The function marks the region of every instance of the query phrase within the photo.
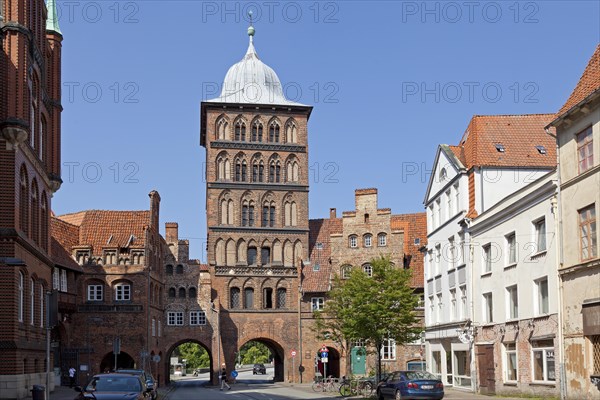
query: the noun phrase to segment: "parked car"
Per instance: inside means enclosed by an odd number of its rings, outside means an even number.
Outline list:
[[[75,391],[79,392],[75,400],[87,400],[91,399],[100,400],[147,400],[151,399],[151,389],[147,388],[146,384],[139,375],[120,373],[110,373],[94,375],[87,385],[83,387],[79,386],[74,387]]]
[[[145,382],[147,387],[150,391],[152,400],[156,400],[158,396],[157,390],[158,388],[158,384],[152,375],[152,374],[142,369],[117,369],[115,373],[124,373],[131,374],[139,376]]]
[[[444,386],[441,380],[437,376],[425,371],[396,371],[389,375],[385,381],[380,382],[377,388],[377,396],[379,400],[383,400],[387,398],[398,400],[426,399],[437,400],[443,399],[444,395]]]
[[[253,365],[253,373],[254,375],[259,374],[266,374],[266,368],[264,364],[258,363]]]

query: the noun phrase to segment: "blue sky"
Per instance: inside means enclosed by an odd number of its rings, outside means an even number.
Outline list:
[[[58,1],[60,26],[64,36],[62,66],[62,175],[64,183],[52,200],[56,215],[87,209],[147,210],[149,190],[161,192],[161,231],[166,221],[179,221],[180,237],[190,239],[191,257],[205,261],[205,150],[199,146],[200,101],[217,96],[212,91],[221,84],[228,68],[242,58],[248,45],[246,12],[253,9],[256,29],[255,45],[260,58],[278,73],[289,99],[315,106],[309,123],[310,185],[310,218],[327,218],[330,206],[342,211],[354,209],[354,188],[378,187],[380,207],[391,207],[394,213],[420,212],[437,144],[457,144],[473,114],[518,114],[556,112],[571,93],[600,39],[600,9],[598,1],[449,2],[375,1],[155,1]]]

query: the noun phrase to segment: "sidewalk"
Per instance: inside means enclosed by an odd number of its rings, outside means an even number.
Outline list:
[[[50,396],[48,400],[75,400],[78,394],[74,389],[67,386],[56,386],[54,391],[50,393]],[[159,395],[158,400],[164,399],[166,394],[171,388],[169,387],[159,387],[158,390]],[[31,400],[32,399],[31,395],[25,399]]]

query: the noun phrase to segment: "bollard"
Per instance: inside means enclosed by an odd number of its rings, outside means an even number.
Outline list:
[[[33,385],[33,387],[31,391],[32,393],[32,400],[46,400],[46,390],[45,386],[41,385]]]

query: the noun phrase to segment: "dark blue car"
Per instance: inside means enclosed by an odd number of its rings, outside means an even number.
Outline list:
[[[389,399],[402,400],[441,400],[444,396],[444,386],[440,379],[431,373],[424,371],[396,371],[389,375],[387,379],[379,384],[377,390],[377,396],[379,400]]]

